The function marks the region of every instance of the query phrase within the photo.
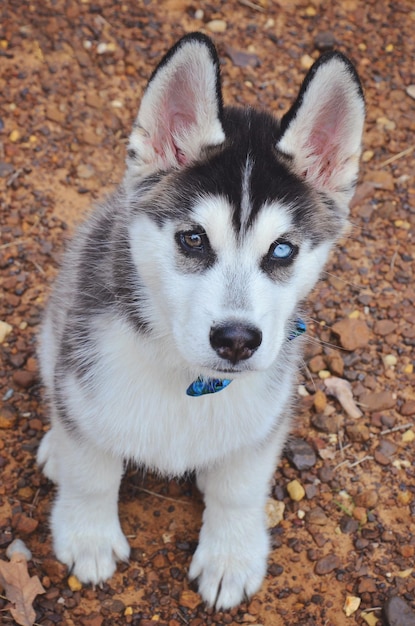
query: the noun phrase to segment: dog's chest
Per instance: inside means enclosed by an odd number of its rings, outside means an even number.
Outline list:
[[[254,372],[246,379],[234,380],[231,385],[219,393],[198,397],[189,397],[186,393],[192,374],[164,361],[162,355],[149,351],[144,339],[134,341],[124,329],[113,329],[110,342],[102,343],[93,381],[94,393],[80,385],[76,377],[71,375],[66,378],[66,396],[71,406],[71,415],[82,416],[78,424],[80,431],[110,452],[170,475],[180,475],[187,471],[208,466],[232,452],[264,441],[279,420],[279,416],[288,403],[291,390],[289,379],[280,381],[278,392],[270,382],[270,373]]]

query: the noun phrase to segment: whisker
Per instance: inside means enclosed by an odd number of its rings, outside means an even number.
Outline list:
[[[306,340],[316,344],[321,345],[325,347],[331,348],[339,351],[348,352],[348,350],[347,350],[341,346],[334,344],[330,342],[324,341],[322,339],[308,335],[306,335],[305,338]]]
[[[328,276],[333,277],[337,279],[341,282],[356,289],[360,290],[364,288],[364,286],[353,283],[342,278],[338,275],[332,273],[325,270],[323,270],[322,274]]]

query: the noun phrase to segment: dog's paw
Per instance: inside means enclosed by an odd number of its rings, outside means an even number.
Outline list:
[[[56,505],[52,515],[52,526],[55,552],[58,559],[67,565],[72,572],[81,582],[97,584],[108,579],[114,574],[117,560],[128,561],[130,550],[129,545],[122,531],[117,517],[113,520],[99,519],[101,514],[97,510],[95,519],[86,519],[85,515],[76,519],[74,515],[63,516]]]
[[[44,436],[40,444],[37,455],[37,462],[41,468],[46,477],[53,482],[58,483],[58,462],[56,456],[56,449],[53,440],[53,429],[50,429]]]
[[[197,579],[199,592],[208,606],[214,607],[218,610],[227,610],[239,604],[251,596],[260,588],[266,572],[268,539],[265,535],[260,542],[258,536],[253,543],[258,545],[251,545],[249,549],[239,549],[235,546],[229,545],[226,550],[218,552],[213,545],[206,541],[201,541],[193,557],[188,575],[191,580]]]

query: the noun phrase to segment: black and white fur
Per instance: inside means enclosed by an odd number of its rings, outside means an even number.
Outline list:
[[[164,57],[148,83],[130,139],[125,178],[117,193],[99,207],[78,231],[64,259],[63,267],[51,296],[41,334],[40,363],[51,406],[52,427],[41,443],[38,458],[47,476],[59,485],[51,516],[55,553],[84,582],[97,583],[113,576],[117,559],[128,560],[129,548],[117,516],[118,491],[126,460],[174,477],[194,470],[206,504],[199,544],[190,567],[190,579],[198,579],[200,593],[208,604],[228,609],[258,590],[265,575],[269,545],[264,509],[270,481],[289,429],[301,340],[288,341],[300,304],[317,280],[332,246],[344,229],[358,171],[365,106],[358,77],[348,59],[336,52],[321,57],[308,73],[295,104],[279,123],[272,115],[252,109],[227,108],[222,105],[218,57],[211,40],[197,32],[184,37]],[[196,398],[185,395],[187,387],[200,376],[232,379],[232,384],[219,393]]]

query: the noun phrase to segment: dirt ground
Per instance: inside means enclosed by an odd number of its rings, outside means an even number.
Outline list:
[[[131,0],[2,0],[0,32],[0,320],[10,325],[0,343],[0,560],[12,539],[21,538],[32,552],[28,570],[39,577],[46,591],[34,600],[37,625],[105,626],[126,624],[170,626],[220,624],[307,626],[378,625],[403,626],[415,624],[415,409],[414,373],[415,317],[414,265],[415,193],[415,7],[412,1],[238,0],[210,2]],[[341,241],[309,302],[307,353],[299,380],[299,407],[294,436],[275,474],[271,501],[284,504],[283,520],[271,529],[273,544],[268,573],[260,592],[252,600],[229,612],[207,610],[186,575],[201,523],[202,502],[192,482],[170,482],[130,470],[123,482],[120,501],[121,522],[133,549],[130,564],[120,565],[115,576],[100,588],[74,586],[52,553],[48,517],[54,490],[35,464],[36,448],[49,423],[35,358],[37,325],[67,237],[92,203],[113,189],[121,179],[126,141],[145,83],[161,54],[181,35],[197,29],[212,35],[220,51],[226,102],[264,107],[281,115],[293,100],[307,68],[323,49],[338,48],[353,59],[363,82],[368,106],[361,177],[353,204],[350,235]],[[329,374],[350,382],[353,396],[364,414],[352,418],[324,384]],[[13,624],[5,594],[0,595],[0,622]],[[354,612],[346,616],[345,598],[357,598]],[[294,479],[305,489],[300,501],[291,489]]]

